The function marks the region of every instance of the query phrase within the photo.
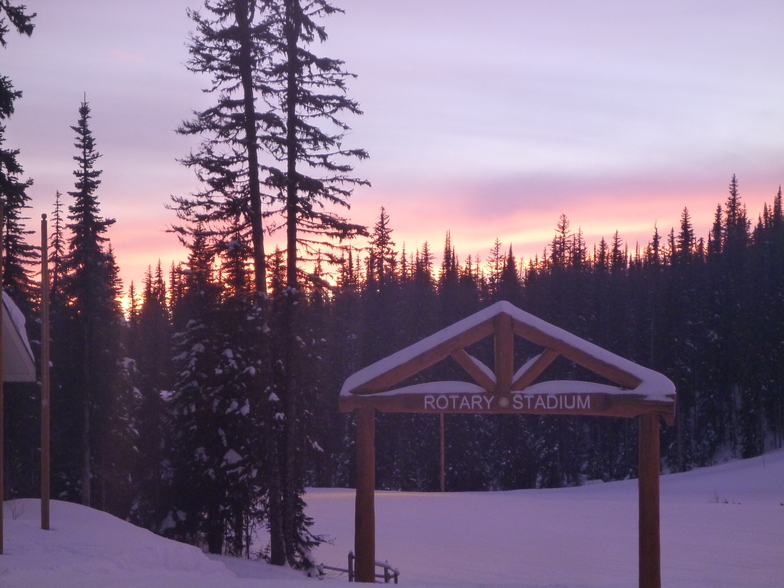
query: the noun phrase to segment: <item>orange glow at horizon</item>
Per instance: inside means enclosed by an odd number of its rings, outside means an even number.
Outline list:
[[[488,212],[481,218],[465,213],[461,206],[467,204],[463,199],[455,198],[456,206],[444,208],[445,197],[440,193],[430,197],[420,194],[406,204],[398,204],[396,198],[388,198],[389,204],[383,206],[390,217],[391,236],[399,252],[404,246],[408,254],[419,250],[426,241],[436,263],[441,260],[447,231],[462,265],[469,254],[474,261],[486,259],[497,237],[502,244],[505,254],[511,246],[518,262],[523,258],[526,262],[536,256],[540,258],[553,239],[561,214],[566,214],[572,234],[581,231],[589,253],[603,238],[609,243],[616,230],[631,255],[638,245],[642,251],[657,231],[664,242],[671,229],[678,233],[684,207],[688,209],[696,239],[707,238],[718,205],[724,205],[726,194],[707,190],[656,195],[653,190],[634,193],[606,194],[585,192],[578,202],[559,204],[558,197],[532,208],[521,204],[513,210]],[[771,208],[778,186],[752,186],[741,193],[753,229],[765,203]],[[354,207],[358,222],[363,222],[371,230],[380,213],[380,206],[372,211],[368,202]],[[492,210],[492,202],[488,201],[487,208]]]
[[[677,234],[684,205],[688,208],[696,237],[707,238],[717,205],[725,203],[726,195],[707,190],[688,194],[666,194],[656,197],[648,193],[600,196],[586,192],[576,201],[562,203],[556,198],[530,207],[521,203],[511,210],[495,210],[491,201],[487,201],[482,215],[469,213],[477,205],[468,195],[451,199],[454,205],[444,208],[444,195],[416,194],[412,197],[389,194],[363,194],[354,200],[352,209],[344,212],[351,221],[364,224],[371,232],[383,205],[389,215],[395,249],[400,254],[404,247],[408,256],[420,250],[427,241],[437,271],[441,261],[447,231],[462,266],[469,256],[483,267],[497,237],[505,254],[511,246],[518,263],[541,257],[552,240],[561,214],[567,215],[572,233],[581,230],[589,253],[602,237],[609,242],[616,230],[631,255],[638,244],[641,250],[650,242],[656,227],[663,242],[672,228]],[[168,284],[170,266],[187,260],[188,252],[173,233],[167,233],[162,219],[160,226],[151,226],[147,220],[121,217],[110,229],[108,236],[113,247],[124,288],[123,304],[128,307],[127,293],[131,282],[139,295],[143,290],[143,279],[149,267],[154,272],[159,260]],[[769,187],[752,187],[741,193],[753,228],[765,202],[771,206],[776,192]],[[276,244],[281,245],[281,236],[267,237],[267,252],[272,253]],[[360,251],[368,245],[365,239],[358,239],[352,244]]]

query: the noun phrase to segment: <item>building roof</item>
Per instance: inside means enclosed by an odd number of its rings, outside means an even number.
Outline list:
[[[3,378],[4,382],[31,382],[36,381],[36,374],[33,354],[26,334],[24,317],[19,309],[9,296],[3,291],[2,302],[2,312]]]

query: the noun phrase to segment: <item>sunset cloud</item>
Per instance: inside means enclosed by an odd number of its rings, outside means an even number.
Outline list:
[[[784,36],[784,3],[702,0],[666,0],[657,3],[491,0],[478,5],[470,0],[341,0],[337,4],[346,11],[324,21],[330,40],[316,52],[343,59],[358,78],[349,81],[348,95],[358,101],[365,115],[349,117],[345,147],[366,147],[372,158],[355,166],[357,176],[369,179],[374,186],[356,190],[348,216],[371,227],[383,205],[391,217],[395,242],[412,252],[426,241],[439,254],[448,230],[461,258],[489,251],[496,237],[526,258],[540,254],[552,237],[560,214],[567,214],[573,230],[581,228],[589,244],[618,230],[630,249],[677,225],[684,206],[690,210],[697,235],[706,236],[717,204],[725,202],[730,176],[737,174],[743,199],[753,220],[784,181],[784,79],[781,75],[780,39]],[[200,0],[178,3],[137,0],[98,5],[86,0],[26,0],[30,10],[38,13],[36,31],[30,39],[15,39],[4,52],[5,72],[25,94],[7,128],[8,145],[21,149],[20,161],[34,181],[32,217],[51,211],[55,190],[72,190],[73,132],[78,105],[86,91],[104,173],[98,195],[106,215],[119,219],[111,235],[126,283],[140,280],[146,265],[175,256],[178,245],[162,233],[173,217],[164,207],[172,195],[185,195],[197,188],[193,174],[178,163],[197,143],[173,132],[192,112],[208,106],[214,97],[201,91],[208,83],[185,69],[187,33],[193,28],[184,7],[200,8]]]
[[[147,59],[142,56],[137,54],[114,49],[110,52],[112,56],[115,60],[127,62],[142,63],[146,63]]]

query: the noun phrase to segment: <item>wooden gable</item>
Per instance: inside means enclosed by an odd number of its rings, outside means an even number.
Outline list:
[[[674,418],[675,388],[671,381],[663,375],[625,359],[502,301],[462,320],[353,374],[345,381],[339,400],[342,412],[369,406],[387,412],[435,412],[565,414],[585,414],[634,417],[644,413],[658,413],[670,422]],[[536,383],[544,371],[559,355],[609,381],[611,385],[571,380]],[[432,382],[394,388],[406,379],[447,358],[455,359],[472,381]],[[514,359],[514,337],[521,337],[542,348],[540,353],[515,370]],[[466,348],[489,336],[494,337],[494,364],[492,369],[467,352]]]

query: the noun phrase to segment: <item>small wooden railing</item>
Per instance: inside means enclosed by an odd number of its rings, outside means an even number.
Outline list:
[[[385,584],[390,582],[394,580],[394,584],[398,584],[398,580],[400,574],[398,569],[393,567],[387,562],[380,562],[376,561],[375,563],[376,567],[382,568],[383,572],[382,574],[376,573],[375,577],[379,579],[383,579]],[[352,550],[348,555],[348,569],[339,568],[325,565],[320,566],[321,568],[329,570],[347,573],[349,582],[355,582],[355,570],[354,568],[355,556]]]

